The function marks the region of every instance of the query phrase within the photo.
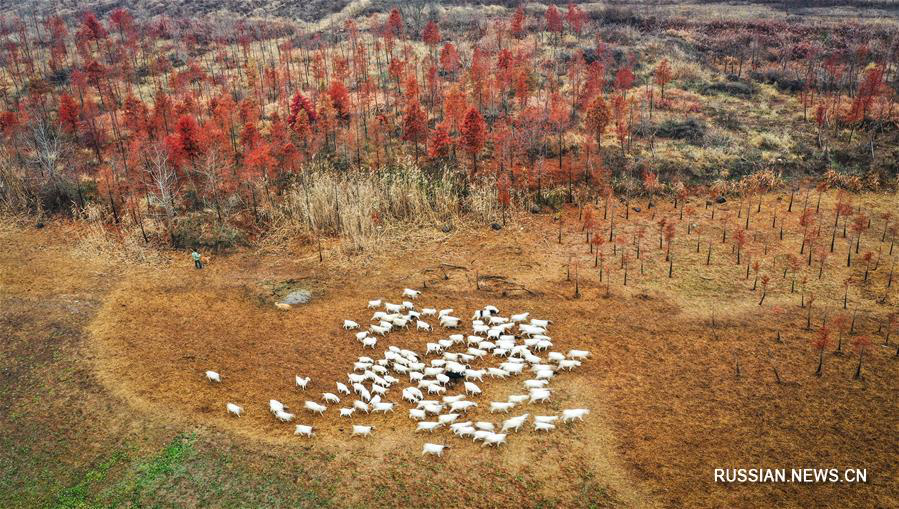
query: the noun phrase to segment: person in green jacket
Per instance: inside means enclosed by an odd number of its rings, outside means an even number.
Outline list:
[[[195,268],[198,269],[202,269],[203,267],[201,259],[201,255],[195,250],[190,254],[193,259],[195,263]]]

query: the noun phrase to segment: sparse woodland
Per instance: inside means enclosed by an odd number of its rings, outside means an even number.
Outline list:
[[[644,196],[743,196],[765,190],[822,185],[857,192],[895,189],[897,152],[895,99],[899,45],[895,24],[763,19],[709,20],[642,16],[618,10],[599,11],[578,5],[514,8],[477,19],[418,5],[352,18],[324,32],[309,32],[286,21],[154,17],[138,19],[122,7],[99,16],[88,9],[74,17],[11,16],[3,20],[2,202],[9,211],[90,217],[153,245],[225,247],[266,239],[342,237],[351,249],[365,248],[366,240],[399,223],[445,225],[457,219],[504,221],[515,208],[535,211],[612,196],[624,202]]]

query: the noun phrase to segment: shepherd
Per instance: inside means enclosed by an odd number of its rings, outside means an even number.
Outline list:
[[[202,269],[203,267],[200,253],[199,253],[195,250],[191,253],[191,257],[193,258],[195,264],[195,268],[198,269]]]

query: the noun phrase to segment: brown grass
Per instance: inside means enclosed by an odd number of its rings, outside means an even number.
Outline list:
[[[536,505],[535,500],[553,501],[562,507],[616,504],[635,507],[896,506],[899,495],[895,467],[897,364],[893,349],[880,348],[876,321],[896,307],[897,291],[883,292],[884,263],[867,285],[850,293],[850,305],[861,310],[858,332],[873,335],[875,346],[866,358],[864,381],[851,380],[857,357],[827,354],[823,378],[813,376],[816,358],[796,295],[776,276],[763,307],[729,252],[718,249],[708,270],[694,255],[684,230],[677,229],[674,277],[670,279],[652,226],[644,239],[645,274],[622,286],[621,271],[615,270],[609,299],[588,256],[574,207],[565,209],[563,245],[556,243],[557,225],[540,217],[517,215],[503,231],[467,229],[409,250],[387,242],[362,265],[329,255],[323,265],[304,247],[288,255],[237,254],[212,261],[207,270],[195,271],[186,257],[166,270],[130,268],[102,302],[85,347],[101,385],[144,421],[208,427],[237,442],[256,443],[277,455],[300,448],[309,454],[334,456],[324,469],[341,479],[335,495],[342,505],[411,506],[442,502],[476,506]],[[395,415],[340,420],[332,408],[324,417],[311,417],[300,409],[305,398],[315,399],[346,373],[357,355],[379,356],[387,344],[420,349],[425,339],[413,332],[394,333],[366,353],[339,325],[344,317],[366,323],[365,299],[382,296],[393,299],[406,286],[426,289],[418,304],[454,307],[466,318],[474,307],[492,303],[506,311],[526,310],[553,319],[554,350],[584,347],[594,355],[581,369],[557,377],[555,398],[545,411],[584,405],[593,411],[586,421],[539,437],[530,431],[510,437],[509,447],[491,451],[441,432],[416,436],[402,404]],[[863,485],[715,485],[714,467],[867,467],[870,482]],[[823,279],[809,285],[818,294],[812,328],[819,328],[824,310],[833,315],[841,306],[842,293],[833,294],[851,269],[845,269],[845,241],[839,242]],[[263,283],[290,279],[314,291],[314,302],[286,313],[275,309]],[[266,410],[268,398],[282,399],[299,413],[299,422],[315,424],[318,436],[312,442],[291,436],[292,426],[275,423]],[[538,295],[474,289],[474,273],[504,276]],[[481,404],[520,391],[515,381],[482,384]],[[422,442],[446,440],[452,447],[439,463],[418,459]],[[569,255],[580,260],[581,297],[573,300],[574,286],[564,278]],[[347,438],[350,422],[375,424],[377,433],[369,440]],[[797,199],[782,249],[798,249],[795,221],[803,201]],[[855,200],[877,210],[888,210],[896,197],[866,195]],[[227,418],[223,405],[230,400],[245,406],[248,415],[240,419]],[[767,197],[757,223],[761,229],[772,207],[786,208],[774,195]],[[309,375],[314,380],[305,394],[293,388],[293,374]],[[225,382],[212,386],[201,376],[204,369],[218,369]],[[640,220],[651,224],[645,202],[641,213],[632,213],[625,232]],[[821,217],[830,218],[832,191],[822,203]],[[494,420],[481,407],[471,418]],[[785,383],[775,384],[772,367],[777,367]],[[670,211],[670,202],[658,202],[657,213]],[[20,283],[7,279],[11,291],[23,291]],[[783,315],[769,313],[774,304],[785,307]],[[876,250],[873,233],[862,244]],[[783,330],[784,343],[775,343],[776,330]],[[718,238],[711,224],[703,236]],[[696,222],[707,212],[699,202]],[[741,364],[741,377],[735,377],[735,359]],[[761,257],[757,243],[746,250]],[[44,268],[27,277],[39,280]],[[353,481],[337,472],[356,474]]]

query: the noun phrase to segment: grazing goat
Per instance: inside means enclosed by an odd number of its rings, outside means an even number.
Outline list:
[[[581,365],[581,361],[575,360],[563,360],[559,362],[559,369],[565,369],[569,371],[573,368]]]
[[[529,395],[511,395],[507,398],[509,402],[515,404],[523,403],[529,399]]]
[[[243,408],[235,404],[231,403],[227,403],[226,406],[228,413],[232,414],[239,417],[241,416],[243,412]]]
[[[423,308],[421,311],[421,316],[435,316],[437,312],[438,311],[434,308]]]
[[[544,329],[548,327],[552,322],[551,320],[547,320],[531,319],[529,323],[533,326],[544,328]]]
[[[418,297],[421,293],[421,291],[413,290],[415,289],[405,288],[403,291],[402,296],[414,299]]]
[[[357,436],[357,435],[366,437],[371,435],[371,433],[374,428],[374,426],[357,425],[353,425],[352,432],[351,436]]]
[[[572,421],[576,419],[582,421],[585,415],[589,414],[589,409],[580,408],[578,409],[569,409],[563,410],[562,415],[562,422],[568,422]]]
[[[515,431],[519,431],[520,428],[528,418],[529,414],[528,413],[512,418],[505,420],[502,425],[501,431],[505,432],[506,431],[511,429],[515,429]]]
[[[343,328],[346,330],[357,329],[359,328],[359,324],[354,321],[350,320],[344,320],[343,323]]]
[[[423,447],[422,455],[428,454],[435,455],[439,457],[442,456],[442,453],[445,448],[449,448],[449,446],[445,445],[429,443],[425,443]]]
[[[344,384],[340,382],[336,382],[337,391],[343,394],[347,394],[347,395],[351,393],[348,387]]]
[[[530,313],[527,312],[519,314],[514,314],[510,316],[510,320],[513,322],[522,322],[528,318],[529,314]]]
[[[475,427],[478,429],[492,432],[495,431],[495,426],[493,423],[484,421],[479,421],[475,423]]]
[[[506,378],[510,373],[504,369],[491,367],[487,369],[487,374],[492,378],[502,378],[500,379]]]
[[[275,417],[280,421],[283,422],[289,422],[295,417],[294,414],[288,413],[283,411],[279,411],[275,413]]]
[[[295,431],[295,435],[299,435],[307,437],[310,437],[314,436],[313,427],[306,425],[296,425]]]
[[[587,351],[581,350],[570,350],[568,353],[568,357],[571,357],[573,359],[585,360],[591,354]]]
[[[475,402],[463,400],[462,400],[451,403],[449,411],[454,412],[460,411],[464,412],[471,408],[478,406]]]
[[[443,424],[439,422],[431,421],[422,421],[417,424],[416,432],[421,431],[425,431],[432,432]]]
[[[304,408],[312,412],[321,414],[325,411],[327,407],[312,401],[307,400],[304,405]]]
[[[384,336],[389,332],[389,329],[377,325],[374,325],[370,326],[370,331],[383,337]],[[363,340],[362,339],[364,345],[364,338]]]
[[[535,431],[551,431],[555,429],[555,425],[551,423],[545,422],[536,422],[535,421],[534,426]]]
[[[420,409],[410,409],[409,413],[410,417],[411,418],[417,420],[422,420],[426,418],[426,413],[424,410]]]
[[[221,378],[220,374],[214,371],[206,371],[205,373],[206,377],[209,381],[221,383]]]
[[[378,402],[373,404],[372,412],[381,412],[385,413],[389,411],[389,412],[393,412],[394,403],[384,403]]]
[[[444,328],[451,329],[459,328],[460,320],[454,317],[445,316],[441,318],[440,323]]]
[[[282,403],[276,400],[271,400],[269,401],[270,411],[274,414],[278,412],[283,412],[287,407]]]
[[[454,422],[461,414],[455,413],[449,413],[451,414],[446,414],[438,416],[438,422],[442,424],[449,424]]]
[[[514,403],[508,402],[490,402],[490,413],[501,412],[507,412],[514,407]]]
[[[530,394],[530,403],[539,402],[543,402],[549,400],[550,396],[550,392],[548,389],[544,389],[531,389]]]
[[[481,390],[478,386],[473,383],[469,382],[465,381],[467,382],[464,382],[464,387],[467,394],[481,394]]]
[[[401,313],[403,308],[402,305],[399,304],[385,303],[384,306],[388,313]]]
[[[339,409],[339,413],[341,417],[351,417],[355,410],[355,408],[350,407],[352,408],[341,408]]]
[[[336,395],[332,393],[323,393],[322,396],[323,400],[329,403],[333,403],[336,404],[340,403],[340,398]]]
[[[493,445],[498,446],[502,444],[506,443],[507,434],[503,433],[499,433],[486,432],[489,434],[484,437],[484,442],[483,446]]]
[[[368,303],[368,307],[369,309],[376,308],[381,306],[382,300],[378,299],[376,300],[369,300]]]
[[[359,400],[355,400],[353,403],[353,408],[360,411],[364,411],[366,414],[369,413],[369,406],[368,404],[364,402]]]
[[[543,387],[548,384],[548,380],[536,380],[530,379],[523,382],[524,387],[530,389],[538,389]]]
[[[308,377],[303,378],[296,374],[295,378],[295,382],[297,387],[301,389],[305,390],[308,384],[311,379]]]
[[[416,330],[422,330],[430,332],[431,328],[430,324],[420,320],[416,320]]]
[[[373,349],[374,349],[377,343],[377,339],[373,337],[367,337],[362,340],[362,343],[363,347],[369,347]]]

